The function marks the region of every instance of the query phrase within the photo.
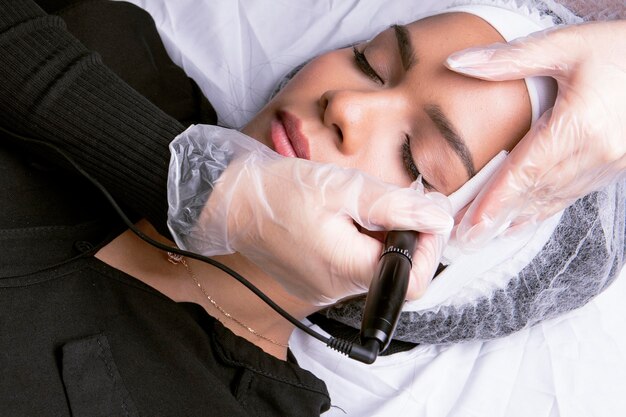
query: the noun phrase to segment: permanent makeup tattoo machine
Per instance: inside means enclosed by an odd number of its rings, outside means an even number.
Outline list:
[[[406,298],[412,264],[412,255],[418,239],[418,233],[411,231],[389,231],[386,237],[383,251],[381,255],[368,292],[360,330],[360,344],[349,343],[340,339],[332,338],[327,344],[354,359],[364,363],[370,364],[389,346]]]
[[[383,352],[388,346],[391,340],[397,324],[399,316],[406,298],[412,264],[412,255],[417,242],[417,233],[412,231],[389,231],[386,236],[384,249],[379,261],[368,292],[361,327],[361,343],[365,346],[372,346],[372,340],[378,344],[378,350],[376,354]]]

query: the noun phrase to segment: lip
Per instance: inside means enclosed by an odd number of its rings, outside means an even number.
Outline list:
[[[303,159],[310,159],[309,144],[308,138],[301,132],[301,121],[297,117],[286,111],[281,110],[276,113],[276,118],[271,121],[270,132],[271,137],[275,150],[280,154],[287,157],[295,157]]]

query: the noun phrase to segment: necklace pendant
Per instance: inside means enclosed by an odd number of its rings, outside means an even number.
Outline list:
[[[173,264],[175,265],[183,262],[184,258],[182,255],[173,253],[171,252],[167,252],[168,261]]]

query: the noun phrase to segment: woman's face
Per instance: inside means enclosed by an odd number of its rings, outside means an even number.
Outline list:
[[[448,13],[427,18],[402,27],[393,27],[381,33],[371,41],[324,54],[307,64],[257,115],[242,131],[259,140],[283,155],[292,156],[359,169],[390,183],[407,186],[421,173],[425,187],[447,194],[456,190],[501,150],[510,150],[529,128],[531,115],[529,98],[523,81],[489,82],[461,76],[447,69],[443,64],[448,55],[463,48],[503,41],[502,37],[488,24],[481,19],[465,13]]]

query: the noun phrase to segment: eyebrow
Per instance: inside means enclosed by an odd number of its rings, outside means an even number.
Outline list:
[[[464,141],[457,131],[438,105],[431,104],[424,106],[424,110],[449,145],[460,158],[470,178],[474,176],[476,172],[473,162],[472,156]]]
[[[435,125],[448,144],[458,156],[466,169],[470,179],[476,174],[472,156],[464,141],[454,126],[438,105],[431,104],[425,106],[424,110]],[[406,72],[415,65],[418,60],[407,27],[404,25],[392,24],[396,38],[403,68]]]
[[[414,48],[411,41],[408,29],[403,25],[399,25],[396,24],[392,25],[397,41],[399,51],[401,59],[402,65],[405,71],[408,71],[417,61]]]

